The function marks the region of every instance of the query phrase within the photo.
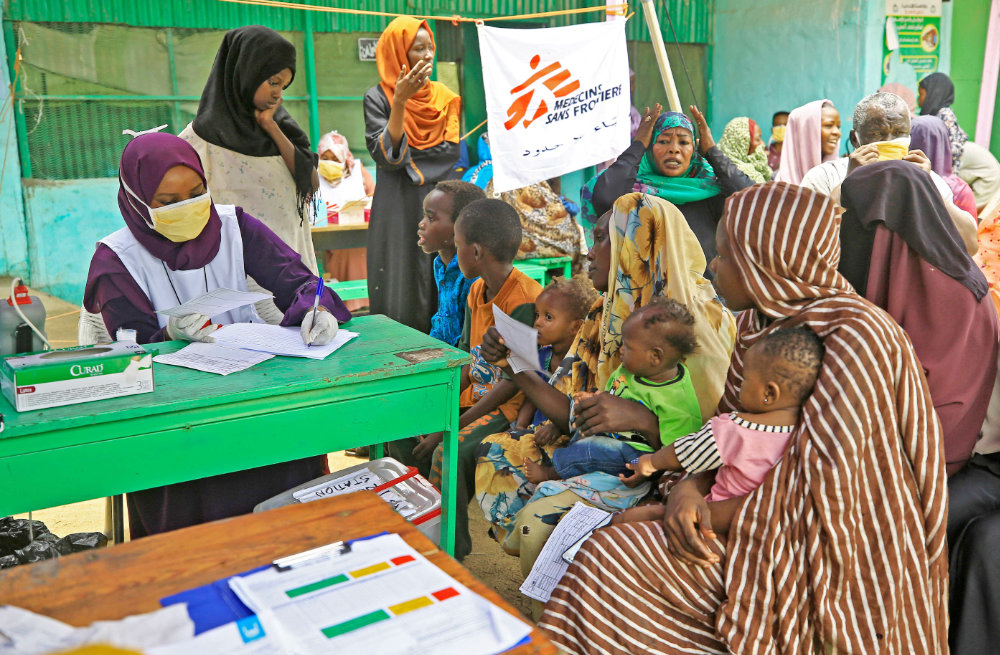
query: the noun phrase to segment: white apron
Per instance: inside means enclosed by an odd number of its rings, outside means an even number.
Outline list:
[[[243,255],[243,243],[234,205],[215,205],[222,224],[219,253],[205,267],[191,270],[172,270],[160,259],[154,256],[138,242],[126,226],[99,241],[114,251],[130,274],[149,299],[155,310],[168,309],[198,297],[212,289],[225,288],[241,291],[248,291]],[[215,322],[223,324],[262,322],[252,304],[210,318]],[[160,327],[166,326],[170,317],[160,314],[156,314]]]

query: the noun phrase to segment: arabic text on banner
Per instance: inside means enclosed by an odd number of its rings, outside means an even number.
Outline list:
[[[541,29],[478,28],[487,104],[488,128],[494,175],[494,191],[501,192],[518,188],[613,159],[628,147],[630,142],[628,64],[624,20]]]

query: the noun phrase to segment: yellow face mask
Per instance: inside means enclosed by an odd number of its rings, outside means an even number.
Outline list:
[[[772,132],[771,141],[775,143],[782,143],[785,137],[786,127],[785,125],[780,125],[778,126],[772,126]]]
[[[166,238],[174,242],[185,242],[193,239],[200,235],[210,219],[212,202],[210,193],[207,189],[204,194],[176,203],[156,208],[152,208],[144,202],[120,179],[121,184],[130,197],[129,202],[138,212],[138,207],[131,201],[132,197],[148,210],[151,223],[146,221],[149,227]]]
[[[332,183],[339,180],[343,177],[344,168],[341,163],[330,160],[320,160],[318,164],[318,171],[321,176],[329,182]]]
[[[210,219],[212,203],[210,193],[205,194],[177,203],[161,207],[148,209],[154,224],[152,229],[173,242],[184,242],[189,241],[199,236]]]
[[[878,161],[895,160],[899,160],[906,156],[909,150],[910,141],[910,137],[900,137],[889,141],[885,141],[873,142],[879,153]]]

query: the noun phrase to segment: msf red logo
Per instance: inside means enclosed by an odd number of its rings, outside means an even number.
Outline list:
[[[511,95],[521,94],[512,103],[507,112],[508,120],[504,123],[505,129],[510,130],[520,122],[526,127],[549,111],[549,106],[545,99],[541,97],[545,92],[540,87],[548,88],[549,95],[556,99],[567,96],[580,88],[579,80],[571,80],[571,72],[556,61],[535,72],[525,81],[511,90]],[[531,70],[537,69],[541,61],[540,56],[536,54],[530,61]]]

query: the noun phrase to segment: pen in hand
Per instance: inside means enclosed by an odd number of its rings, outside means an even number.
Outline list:
[[[312,310],[311,319],[310,331],[315,325],[316,314],[317,312],[324,285],[322,277],[318,279],[317,287]],[[307,343],[307,347],[311,347],[311,335]]]

